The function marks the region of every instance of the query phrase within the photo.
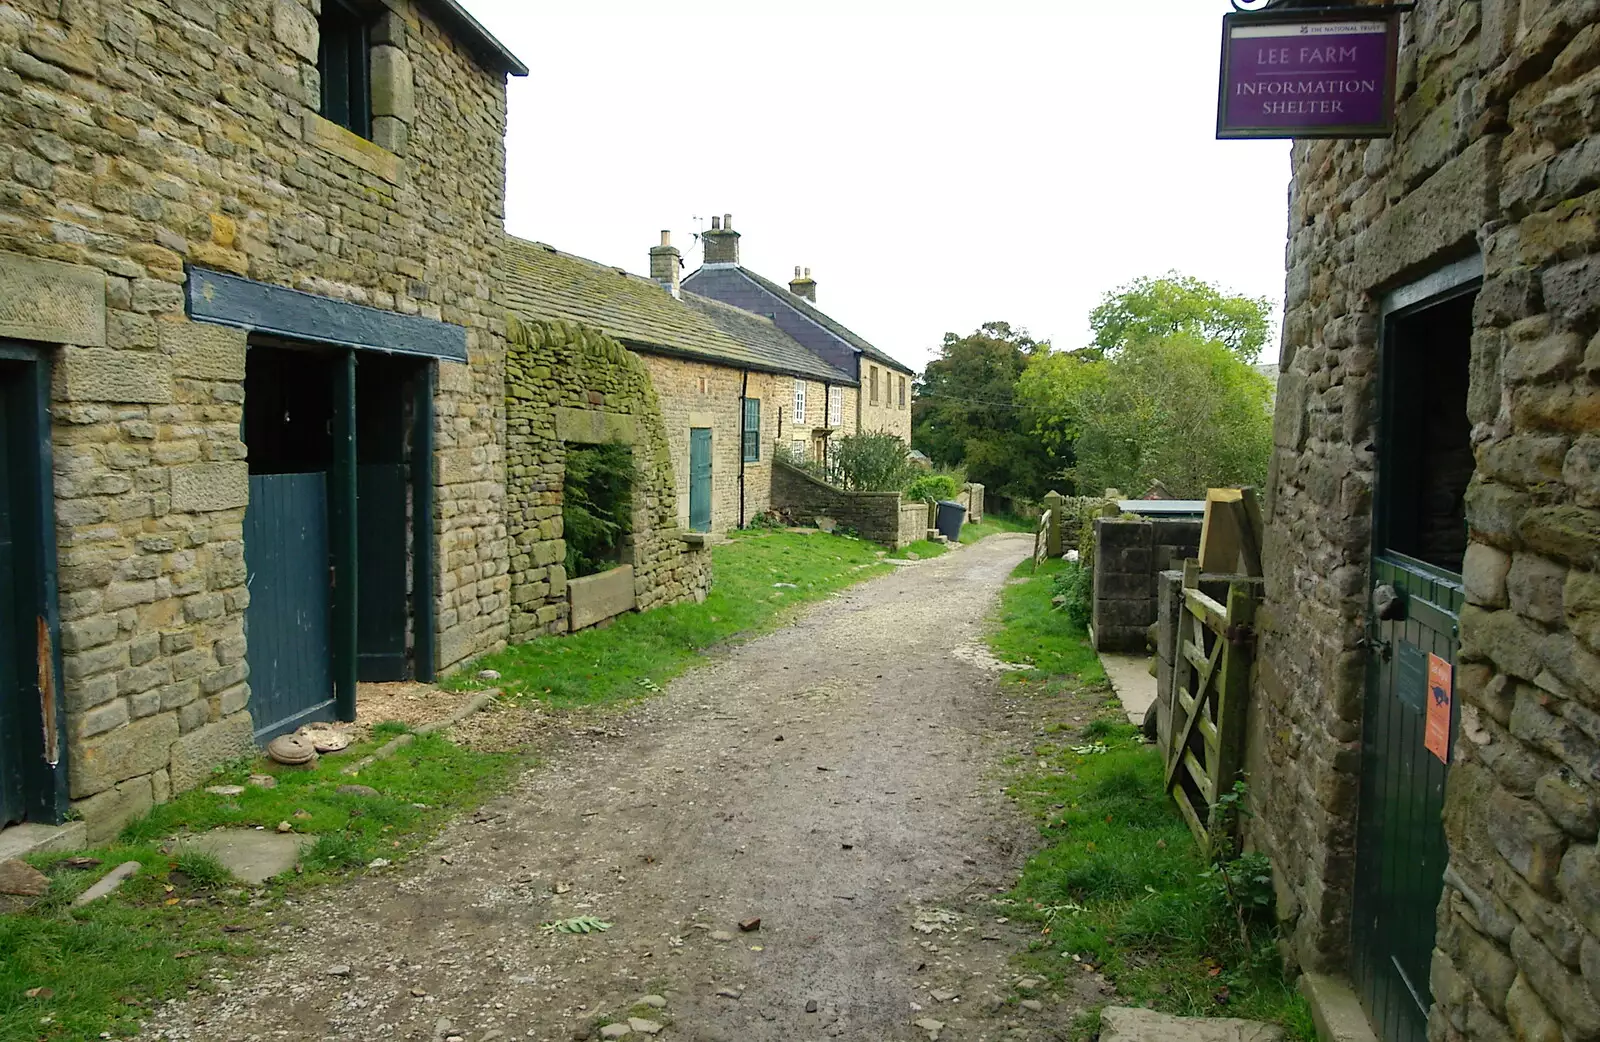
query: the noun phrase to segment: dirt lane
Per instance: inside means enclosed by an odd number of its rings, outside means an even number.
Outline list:
[[[597,1016],[621,1019],[647,993],[669,1000],[649,1017],[667,1026],[661,1037],[698,1040],[925,1039],[936,1033],[919,1019],[943,1022],[942,1039],[1061,1038],[1077,1004],[1072,998],[1025,1010],[1005,959],[1023,943],[983,897],[1012,883],[1034,831],[1002,795],[997,761],[1032,734],[1027,712],[1008,711],[975,647],[1009,571],[1031,548],[1027,536],[1001,536],[849,590],[780,631],[740,647],[556,753],[483,811],[456,824],[407,866],[363,877],[298,909],[269,941],[276,954],[224,985],[225,991],[161,1010],[142,1037],[197,1040],[566,1039],[593,1037]],[[583,914],[616,923],[597,936],[552,935],[540,924]],[[760,930],[741,933],[736,923],[757,915]]]

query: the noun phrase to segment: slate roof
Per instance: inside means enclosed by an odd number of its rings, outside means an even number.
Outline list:
[[[655,281],[560,251],[545,244],[506,236],[503,257],[504,274],[492,291],[496,302],[516,313],[537,318],[570,320],[596,328],[638,351],[699,359],[729,366],[783,374],[802,375],[826,382],[855,385],[856,379],[822,360],[778,329],[770,320],[725,304],[689,294],[677,300]]]
[[[829,316],[806,298],[791,293],[787,287],[771,281],[751,270],[740,265],[735,270],[770,294],[775,296],[808,319],[868,357],[890,368],[912,375],[914,370],[890,356]]]

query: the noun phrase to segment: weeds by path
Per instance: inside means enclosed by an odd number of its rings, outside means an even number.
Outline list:
[[[983,521],[964,524],[960,536],[960,543],[970,544],[992,535],[1010,532],[1020,532],[1033,533],[1037,527],[1036,523],[996,513],[986,514]]]
[[[1106,709],[1103,678],[1082,629],[1069,624],[1063,612],[1051,610],[1051,577],[1060,562],[1049,563],[1032,576],[1030,561],[1017,570],[1027,581],[1006,589],[1001,627],[990,639],[998,658],[1035,665],[1035,672],[1013,674],[1006,679],[1041,696],[1049,714],[1088,724],[1050,723],[1008,790],[1040,823],[1044,846],[1027,864],[1008,900],[1011,918],[1034,924],[1040,933],[1022,960],[1029,972],[1057,981],[1097,968],[1117,988],[1120,1004],[1146,1005],[1178,1015],[1240,1017],[1281,1023],[1295,1039],[1316,1038],[1307,1006],[1284,975],[1276,947],[1269,864],[1257,855],[1231,861],[1224,874],[1203,858],[1179,812],[1164,793],[1161,757],[1116,710]],[[1078,1026],[1078,1037],[1087,1039],[1096,1027],[1097,1011]]]
[[[713,646],[751,638],[775,627],[797,607],[889,570],[875,544],[851,537],[821,533],[736,532],[729,541],[714,548],[714,587],[703,604],[687,603],[619,617],[611,626],[561,637],[542,637],[481,660],[450,683],[459,687],[486,686],[474,677],[477,669],[493,669],[502,675],[493,683],[511,696],[538,699],[558,707],[611,703],[652,693],[691,665]]]
[[[931,540],[918,540],[890,553],[889,557],[906,560],[913,559],[910,555],[915,554],[917,559],[927,559],[937,557],[949,552],[950,548],[947,544],[938,543]]]
[[[69,867],[66,854],[42,854],[27,859],[52,879],[49,894],[29,907],[18,901],[0,915],[0,1040],[75,1040],[130,1036],[154,1003],[181,996],[256,949],[255,935],[270,926],[282,900],[382,858],[396,863],[423,843],[451,817],[500,788],[518,761],[514,756],[470,752],[436,735],[425,735],[351,779],[341,770],[404,728],[379,724],[370,741],[308,769],[279,767],[261,761],[221,767],[205,785],[240,785],[244,791],[227,797],[195,789],[127,826],[114,845],[76,853],[102,862],[88,871]],[[223,826],[276,830],[285,821],[294,833],[317,837],[300,858],[298,870],[253,893],[243,888],[213,858],[195,852],[167,854],[160,847],[174,834]],[[141,871],[110,897],[75,910],[70,901],[112,867],[128,860],[141,862]],[[249,774],[259,771],[276,779],[274,789],[246,784]],[[377,794],[338,793],[339,786],[355,782]]]

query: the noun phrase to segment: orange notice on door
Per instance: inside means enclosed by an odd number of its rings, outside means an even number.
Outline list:
[[[1444,763],[1448,764],[1450,747],[1450,727],[1452,703],[1452,667],[1450,663],[1436,655],[1430,653],[1428,664],[1428,693],[1425,735],[1425,747]]]

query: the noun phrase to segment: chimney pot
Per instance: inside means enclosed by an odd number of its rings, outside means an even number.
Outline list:
[[[671,245],[671,234],[670,230],[664,229],[661,232],[661,236],[660,245],[664,247]]]
[[[811,277],[811,269],[795,266],[795,277],[789,285],[791,293],[812,303],[816,303],[816,283]]]
[[[730,213],[719,218],[712,217],[712,228],[703,234],[704,246],[704,259],[707,264],[728,264],[737,265],[739,261],[739,245],[740,233],[734,230]]]
[[[711,228],[715,231],[721,229],[721,222],[719,217],[713,216],[711,219]]]
[[[800,277],[802,268],[798,265],[794,269],[794,273],[797,280]]]
[[[733,230],[731,214],[724,214],[723,219],[723,226],[725,230]]]

